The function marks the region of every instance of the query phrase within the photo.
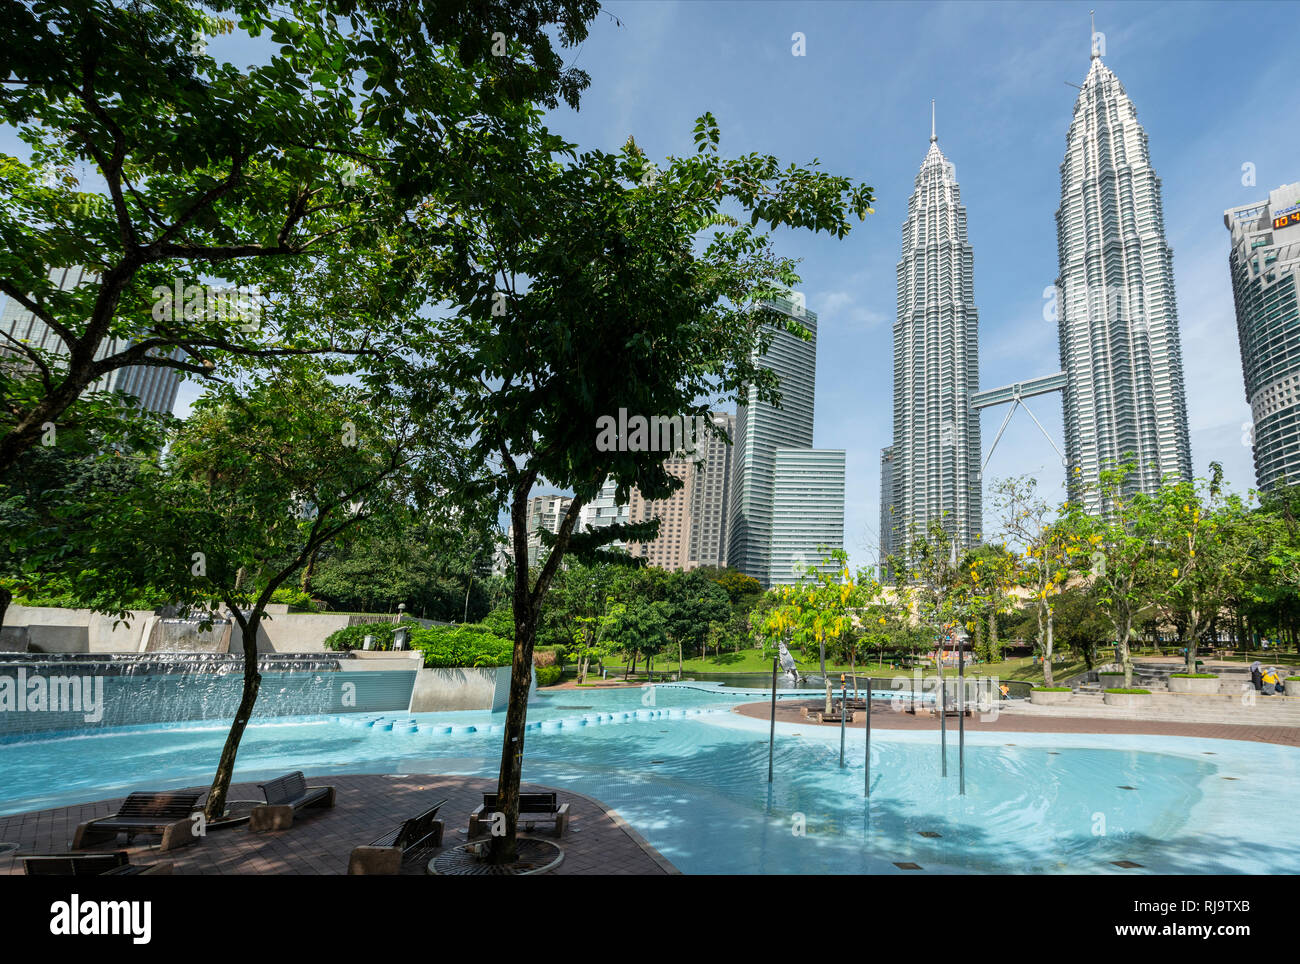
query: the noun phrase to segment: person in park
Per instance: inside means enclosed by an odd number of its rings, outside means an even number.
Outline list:
[[[1250,669],[1251,681],[1254,688],[1257,692],[1261,691],[1263,683],[1262,680],[1262,669],[1260,661],[1254,661],[1251,665]]]

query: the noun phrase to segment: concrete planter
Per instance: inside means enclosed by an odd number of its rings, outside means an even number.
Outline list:
[[[1103,702],[1107,705],[1132,708],[1150,705],[1151,694],[1127,694],[1105,693]]]
[[[1098,682],[1103,689],[1124,687],[1124,675],[1121,671],[1120,673],[1098,673]],[[1134,673],[1134,679],[1136,680],[1138,674]]]
[[[1056,692],[1037,690],[1032,690],[1030,696],[1031,703],[1039,705],[1057,705],[1067,703],[1072,699],[1073,691],[1060,692]]]
[[[1170,693],[1212,694],[1217,695],[1220,691],[1220,681],[1218,677],[1206,678],[1194,678],[1170,676],[1168,680],[1168,685]]]

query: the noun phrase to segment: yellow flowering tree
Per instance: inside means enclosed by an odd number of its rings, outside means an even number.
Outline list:
[[[1038,627],[1038,642],[1043,661],[1044,684],[1049,687],[1054,685],[1052,663],[1054,647],[1053,600],[1063,590],[1070,572],[1070,560],[1077,547],[1071,544],[1069,533],[1054,524],[1055,508],[1037,495],[1037,481],[1028,477],[1002,480],[994,488],[994,505],[1000,519],[1003,537],[1021,550],[1009,574],[1009,582],[1028,591],[1029,602],[1035,609]]]

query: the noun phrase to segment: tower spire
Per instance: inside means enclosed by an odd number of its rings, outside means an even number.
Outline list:
[[[937,140],[935,129],[935,102],[933,98],[931,102],[932,110],[932,127],[930,139],[930,143],[935,143]]]
[[[1100,56],[1097,43],[1097,36],[1095,26],[1095,10],[1090,10],[1090,21],[1091,25],[1090,42],[1090,59],[1095,60]]]

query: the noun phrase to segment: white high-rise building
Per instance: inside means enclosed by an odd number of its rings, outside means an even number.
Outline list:
[[[902,230],[902,252],[897,267],[897,313],[893,336],[894,360],[894,442],[882,454],[882,547],[899,553],[910,543],[913,530],[923,535],[935,519],[964,547],[975,546],[982,530],[980,466],[981,442],[979,416],[970,406],[970,398],[978,389],[978,315],[973,296],[973,252],[967,238],[967,217],[953,167],[938,147],[932,119],[930,146],[917,175]]]
[[[1061,173],[1061,204],[1056,214],[1059,264],[1056,293],[1061,363],[1067,377],[1063,401],[1069,499],[1094,513],[1103,511],[1095,486],[1100,472],[1133,461],[1136,468],[1126,483],[1128,492],[1157,490],[1166,476],[1190,480],[1191,460],[1171,250],[1165,239],[1160,180],[1151,165],[1147,137],[1131,100],[1094,45],[1091,67],[1074,106]]]

